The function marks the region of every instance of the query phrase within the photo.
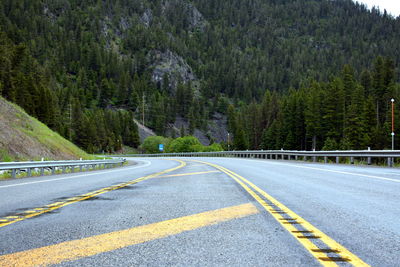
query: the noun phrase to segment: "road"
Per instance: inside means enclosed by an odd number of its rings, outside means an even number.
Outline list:
[[[183,158],[169,159],[135,158],[136,165],[110,170],[0,181],[0,266],[133,266],[322,266],[400,266],[400,170],[391,168],[369,167],[267,160],[220,158]]]

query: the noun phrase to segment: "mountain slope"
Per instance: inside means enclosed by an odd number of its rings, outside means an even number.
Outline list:
[[[226,114],[229,104],[239,107],[261,101],[266,90],[288,93],[291,88],[300,89],[310,86],[314,80],[327,83],[331,77],[338,75],[346,63],[355,69],[354,77],[359,79],[363,70],[371,69],[376,56],[391,57],[396,74],[400,60],[400,18],[396,19],[374,9],[370,11],[350,0],[230,0],[224,1],[202,0],[126,0],[96,1],[50,0],[5,0],[0,2],[0,28],[16,47],[4,44],[0,33],[0,58],[6,58],[0,62],[0,91],[8,99],[16,102],[65,137],[70,137],[75,143],[91,152],[119,150],[122,142],[131,146],[138,146],[136,125],[121,125],[120,121],[133,116],[138,120],[145,112],[146,125],[158,135],[165,135],[173,131],[169,128],[181,117],[188,126],[186,132],[191,134],[198,130],[216,140],[209,123],[215,114]],[[26,94],[55,104],[48,106],[30,107],[39,101],[26,102]],[[119,114],[119,120],[114,120],[108,111],[129,110],[129,115]],[[85,125],[91,125],[90,131],[82,135]],[[134,133],[125,136],[125,128]],[[79,123],[71,123],[80,117]],[[97,129],[99,122],[104,125]]]
[[[15,160],[40,160],[41,158],[62,160],[63,159],[77,159],[81,158],[88,159],[93,158],[68,141],[63,138],[58,134],[52,131],[46,126],[25,113],[22,109],[14,104],[12,104],[0,97],[0,161]]]

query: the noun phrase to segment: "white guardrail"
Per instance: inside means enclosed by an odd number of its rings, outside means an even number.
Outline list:
[[[254,150],[252,151],[231,151],[209,152],[196,152],[174,153],[149,154],[122,155],[128,157],[227,157],[250,158],[292,160],[301,160],[306,161],[310,159],[314,162],[318,162],[322,158],[325,163],[329,163],[329,160],[334,160],[332,161],[340,164],[341,158],[348,158],[353,165],[356,159],[360,159],[365,160],[368,165],[372,165],[372,158],[382,158],[386,160],[388,165],[392,167],[395,158],[400,158],[400,150],[367,150],[333,151],[298,151],[276,150]]]
[[[11,172],[11,177],[15,179],[18,173],[26,172],[28,177],[32,176],[32,173],[38,171],[40,176],[44,175],[46,170],[50,171],[51,174],[55,174],[57,170],[61,170],[63,174],[68,171],[72,173],[76,171],[75,169],[79,167],[79,171],[86,171],[92,169],[94,169],[99,166],[101,168],[107,168],[111,167],[122,166],[126,160],[121,158],[122,159],[96,160],[77,160],[55,161],[41,161],[19,162],[0,162],[0,173]]]

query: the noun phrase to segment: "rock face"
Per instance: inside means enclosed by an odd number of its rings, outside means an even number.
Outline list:
[[[202,144],[207,146],[211,144],[211,140],[218,143],[223,142],[228,142],[227,137],[228,139],[227,122],[227,117],[219,113],[216,113],[211,120],[210,120],[206,131],[198,129],[194,129],[193,136],[199,139]],[[179,137],[180,135],[181,128],[185,129],[185,134],[188,134],[189,124],[187,120],[181,117],[176,117],[175,122],[169,125],[169,129],[167,132],[167,136],[172,137]]]
[[[147,27],[149,27],[153,19],[153,15],[151,10],[150,9],[146,9],[141,18],[140,19],[141,22]]]
[[[168,0],[163,3],[161,12],[164,16],[168,16],[168,14],[173,14],[178,10],[183,12],[179,15],[185,19],[187,24],[188,30],[192,31],[195,30],[199,30],[203,31],[207,24],[208,23],[203,16],[195,6],[191,3],[187,1],[177,0]]]
[[[157,50],[153,50],[148,54],[148,58],[149,62],[152,62],[153,71],[152,76],[152,80],[162,88],[168,88],[172,94],[176,92],[177,85],[181,82],[185,84],[196,79],[195,75],[193,73],[192,69],[186,62],[183,58],[174,53],[169,50],[162,52]],[[168,78],[168,84],[163,84],[166,82],[166,78]]]
[[[143,142],[147,137],[151,136],[155,136],[156,134],[149,128],[148,128],[135,119],[134,120],[134,121],[138,127],[139,136],[140,138],[140,142],[143,143]]]
[[[188,3],[188,15],[190,27],[191,30],[196,29],[203,31],[207,24],[207,22],[197,8],[190,3]]]

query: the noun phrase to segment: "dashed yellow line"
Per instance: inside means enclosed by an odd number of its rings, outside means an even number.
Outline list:
[[[229,176],[242,186],[256,201],[260,203],[265,210],[269,213],[299,242],[303,245],[306,249],[318,262],[324,266],[338,266],[338,263],[350,264],[354,266],[370,266],[347,249],[321,231],[277,200],[243,177],[221,166],[215,164],[194,160],[191,161],[202,163],[213,167],[223,172]],[[317,240],[322,241],[325,246],[321,247],[314,241]]]
[[[58,264],[62,262],[76,260],[80,258],[91,256],[101,253],[111,251],[129,246],[146,242],[185,232],[231,220],[246,217],[258,213],[257,208],[250,203],[216,210],[178,218],[156,223],[119,231],[108,233],[77,240],[69,241],[44,247],[0,256],[0,266],[45,266],[53,264]]]
[[[12,216],[8,216],[0,219],[0,228],[21,221],[47,213],[74,203],[86,200],[102,194],[122,188],[131,185],[135,184],[141,181],[147,180],[176,170],[186,166],[186,162],[179,160],[174,160],[179,162],[180,164],[179,166],[156,173],[123,183],[104,188],[91,192],[82,195],[69,198],[63,201],[58,201],[54,203],[49,204],[43,207],[40,207],[25,211],[19,214]]]

